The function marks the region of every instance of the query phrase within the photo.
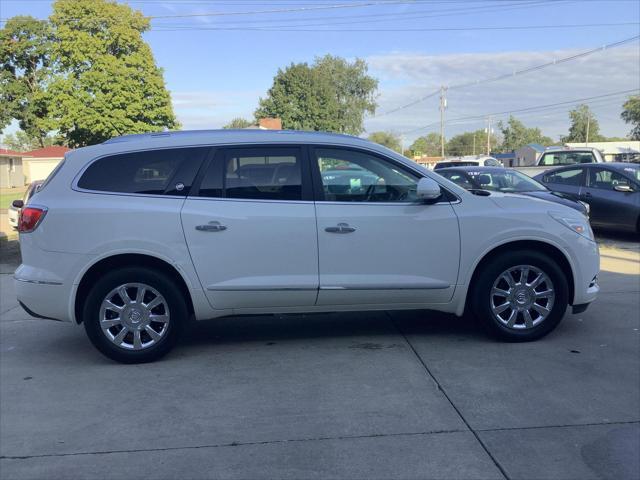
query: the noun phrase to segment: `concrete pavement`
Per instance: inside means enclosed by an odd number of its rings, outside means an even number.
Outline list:
[[[624,249],[608,244],[602,250],[601,297],[582,315],[568,315],[556,331],[536,343],[516,344],[495,343],[468,321],[433,312],[394,312],[235,318],[198,324],[164,361],[147,365],[120,366],[105,359],[86,340],[83,329],[55,322],[31,319],[16,304],[10,279],[11,255],[4,255],[0,268],[0,478],[466,478],[640,478],[640,252],[636,244],[623,241]]]

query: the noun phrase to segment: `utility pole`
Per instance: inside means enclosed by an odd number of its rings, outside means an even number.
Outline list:
[[[491,144],[490,140],[491,134],[491,116],[487,117],[487,129],[486,127],[487,135],[487,155],[490,155]]]
[[[400,135],[401,150],[401,154],[404,155],[404,147],[405,137],[404,135]]]
[[[441,147],[441,157],[445,157],[445,144],[444,123],[444,112],[447,107],[446,94],[446,87],[443,85],[440,90],[440,125]]]
[[[587,119],[586,135],[585,142],[585,146],[588,146],[589,139],[590,121],[590,114],[588,114]]]
[[[474,132],[473,139],[473,154],[475,157],[476,153],[476,132]]]

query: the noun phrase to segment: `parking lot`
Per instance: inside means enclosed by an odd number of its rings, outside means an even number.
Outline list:
[[[18,260],[15,242],[2,245],[0,339],[0,475],[3,479],[64,478],[521,478],[631,479],[640,478],[640,244],[630,237],[609,235],[601,238],[601,296],[584,314],[568,315],[558,329],[540,341],[523,344],[500,343],[487,338],[471,321],[424,311],[229,318],[196,325],[167,359],[153,364],[124,366],[106,360],[89,343],[81,327],[31,318],[16,304],[11,277]]]

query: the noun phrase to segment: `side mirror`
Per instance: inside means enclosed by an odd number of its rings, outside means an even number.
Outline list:
[[[442,194],[440,186],[437,182],[430,178],[425,177],[420,179],[417,185],[417,197],[421,200],[426,201],[430,201],[438,199]]]
[[[620,192],[626,193],[630,193],[634,191],[634,189],[630,186],[626,184],[620,184],[614,186],[614,190]]]
[[[15,208],[19,209],[23,208],[24,204],[25,203],[21,200],[15,200],[12,202],[12,206]]]

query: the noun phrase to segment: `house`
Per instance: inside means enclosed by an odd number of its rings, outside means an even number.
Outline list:
[[[26,154],[6,149],[0,149],[0,188],[9,188],[22,187],[25,183],[25,179],[23,171],[23,160]]]
[[[280,118],[271,118],[262,118],[258,120],[258,124],[246,128],[250,129],[271,130],[282,130],[282,122]]]
[[[572,148],[579,148],[587,146],[593,148],[595,148],[602,152],[605,161],[629,161],[629,159],[640,152],[640,141],[614,141],[610,142],[588,142],[588,144],[583,142],[577,143],[566,143],[565,146]]]
[[[24,153],[23,168],[25,180],[27,184],[37,180],[44,180],[49,174],[60,162],[64,157],[65,153],[71,150],[67,147],[54,145]]]
[[[545,147],[539,144],[535,143],[531,143],[515,150],[515,157],[513,166],[532,166],[536,165],[541,155],[545,151]]]
[[[510,152],[504,153],[491,153],[491,156],[499,161],[506,167],[513,167],[516,162],[516,155],[514,151]]]

